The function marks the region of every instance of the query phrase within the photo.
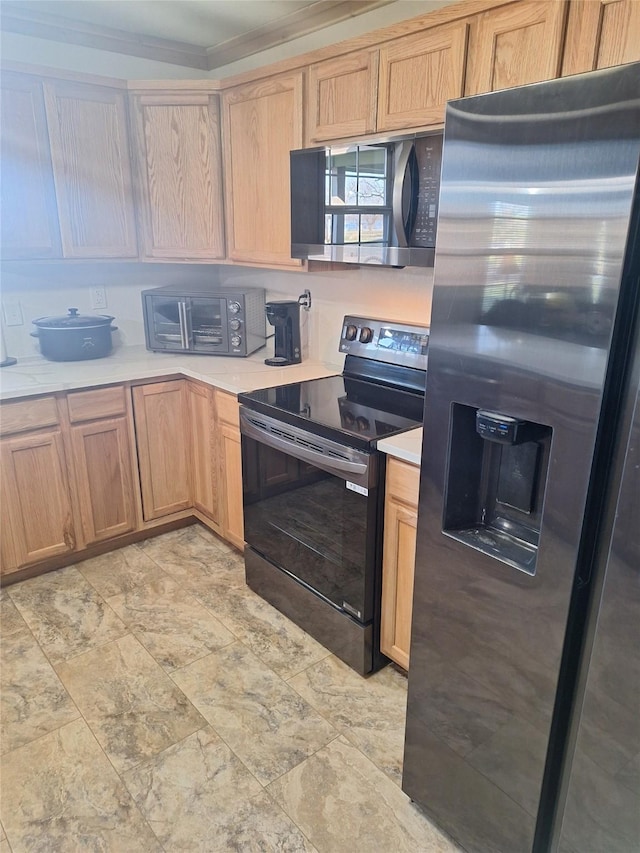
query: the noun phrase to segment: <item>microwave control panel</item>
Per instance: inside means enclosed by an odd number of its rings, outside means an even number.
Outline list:
[[[414,146],[419,176],[415,223],[409,242],[411,246],[429,248],[435,246],[442,153],[443,139],[442,133],[423,137],[415,137]]]

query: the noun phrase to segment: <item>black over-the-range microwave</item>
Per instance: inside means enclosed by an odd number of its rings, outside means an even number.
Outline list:
[[[398,266],[432,266],[434,261],[443,136],[441,131],[382,141],[358,142],[292,151],[290,155],[292,258]]]

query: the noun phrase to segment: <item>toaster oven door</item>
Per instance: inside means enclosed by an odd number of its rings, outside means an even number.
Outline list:
[[[156,294],[145,294],[145,324],[148,348],[157,351],[184,351],[225,354],[229,352],[229,347],[226,299],[219,297],[204,297],[172,296]]]

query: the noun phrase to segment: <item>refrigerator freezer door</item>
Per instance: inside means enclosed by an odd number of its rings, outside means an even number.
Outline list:
[[[640,148],[640,65],[636,64],[452,102],[447,107],[424,430],[403,789],[469,851],[531,852],[582,532],[583,519],[624,258]],[[506,481],[489,457],[490,451],[475,429],[479,410],[540,426],[539,450],[509,455],[508,464],[530,478],[526,490]],[[492,512],[500,517],[505,537],[486,530]],[[527,526],[540,535],[526,537]]]

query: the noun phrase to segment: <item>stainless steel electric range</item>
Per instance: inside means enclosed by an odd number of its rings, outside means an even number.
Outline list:
[[[379,651],[382,534],[385,455],[377,451],[378,440],[422,425],[429,330],[423,326],[347,315],[343,323],[339,348],[346,356],[343,374],[239,394],[242,444],[246,580],[250,587],[361,674],[372,672],[388,661]]]

